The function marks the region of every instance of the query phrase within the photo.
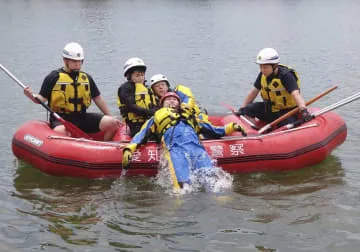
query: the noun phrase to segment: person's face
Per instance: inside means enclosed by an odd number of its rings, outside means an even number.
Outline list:
[[[68,59],[64,59],[64,61],[65,67],[70,71],[68,72],[76,71],[80,71],[81,68],[83,63],[83,60],[76,60]]]
[[[178,106],[180,105],[178,99],[174,97],[170,96],[166,98],[165,99],[163,102],[163,107],[174,108],[180,107]]]
[[[134,71],[131,75],[131,81],[135,83],[144,83],[145,81],[145,72],[138,71]]]
[[[260,65],[259,65],[261,73],[266,77],[268,77],[272,74],[273,70],[273,66],[270,64],[262,64]]]
[[[152,86],[152,89],[156,96],[161,97],[167,93],[168,91],[168,86],[166,81],[161,81]]]

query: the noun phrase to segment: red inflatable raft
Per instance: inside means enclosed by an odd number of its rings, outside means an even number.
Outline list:
[[[260,135],[238,117],[231,115],[220,117],[209,117],[215,125],[222,125],[229,122],[238,122],[245,126],[248,133],[247,137],[236,135],[213,140],[203,140],[203,144],[211,157],[217,160],[217,165],[231,173],[267,171],[283,171],[297,169],[317,164],[322,161],[330,154],[332,150],[345,141],[347,134],[347,129],[344,120],[334,113],[328,112],[296,128],[283,130],[279,129],[267,134]],[[12,149],[15,156],[29,163],[47,174],[58,176],[83,177],[91,178],[118,177],[121,173],[122,148],[128,143],[130,137],[125,134],[126,128],[120,128],[113,142],[107,142],[67,137],[58,134],[49,128],[48,122],[40,121],[29,121],[20,127],[13,136]],[[159,147],[153,142],[149,142],[134,153],[127,175],[139,175],[152,176],[156,175],[160,151]]]

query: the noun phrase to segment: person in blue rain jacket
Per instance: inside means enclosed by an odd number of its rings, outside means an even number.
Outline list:
[[[222,127],[215,127],[207,121],[201,121],[195,114],[194,110],[187,107],[180,107],[180,98],[175,92],[168,92],[160,99],[161,108],[155,112],[154,116],[145,122],[141,129],[133,138],[130,144],[125,147],[123,151],[123,168],[127,169],[133,153],[139,145],[146,143],[149,137],[155,134],[160,140],[170,171],[174,171],[172,175],[174,181],[174,185],[179,188],[185,183],[190,183],[190,175],[191,171],[201,168],[212,168],[211,159],[206,151],[199,138],[199,133],[205,133],[217,138],[239,131],[246,135],[242,126],[235,123],[230,123]]]

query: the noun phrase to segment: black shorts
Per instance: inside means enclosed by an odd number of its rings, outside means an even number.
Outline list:
[[[288,112],[294,108],[284,110],[277,112],[272,112],[270,111],[270,107],[264,102],[255,102],[249,104],[241,110],[245,113],[244,114],[250,117],[255,117],[267,123],[269,123],[275,120]],[[288,118],[279,123],[279,126],[286,125],[286,124],[295,122],[297,119],[296,115],[292,116]]]
[[[63,118],[65,120],[70,122],[79,128],[83,131],[87,133],[95,133],[100,131],[100,122],[104,115],[103,114],[95,113],[77,113],[75,114],[59,114],[59,116]],[[62,125],[62,123],[54,118],[55,117],[50,117],[50,124],[52,128],[56,127],[57,126]]]

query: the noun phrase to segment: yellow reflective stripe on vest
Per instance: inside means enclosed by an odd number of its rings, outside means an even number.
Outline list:
[[[271,100],[271,108],[272,112],[277,112],[285,109],[289,109],[297,106],[296,102],[293,96],[288,92],[286,90],[280,78],[276,78],[272,79],[270,83],[267,83],[267,79],[263,74],[261,77],[261,90],[260,92],[263,99],[267,101]],[[279,65],[288,68],[289,71],[293,72],[297,80],[298,87],[300,87],[300,81],[298,75],[295,70],[289,67],[283,65]]]
[[[49,103],[50,108],[56,112],[62,113],[79,112],[86,110],[90,106],[91,102],[91,98],[90,85],[88,77],[85,73],[81,72],[79,74],[76,86],[76,88],[73,80],[67,73],[59,72],[59,77],[53,88],[51,92],[51,99]]]

